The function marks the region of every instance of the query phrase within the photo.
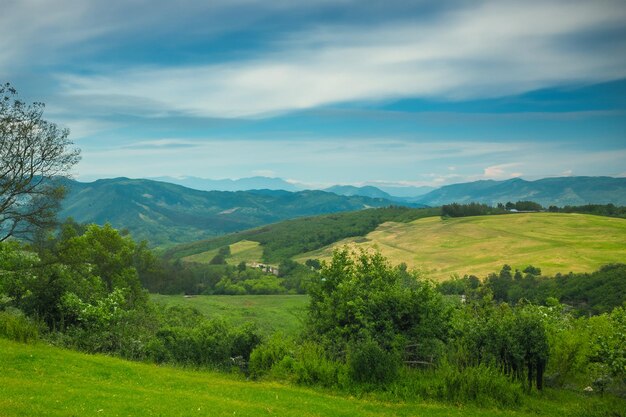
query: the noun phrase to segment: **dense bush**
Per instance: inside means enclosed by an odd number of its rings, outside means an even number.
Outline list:
[[[542,389],[544,376],[549,354],[548,338],[543,318],[545,314],[541,309],[531,305],[513,309],[506,305],[496,306],[484,303],[480,305],[472,303],[465,308],[460,310],[455,318],[455,348],[459,350],[455,356],[457,366],[461,368],[468,366],[491,365],[497,366],[507,374],[522,381],[526,379],[528,390],[535,384],[538,389]]]
[[[36,341],[39,337],[39,326],[29,318],[25,317],[22,313],[17,310],[11,310],[7,311],[0,311],[0,337],[20,342],[27,343]]]
[[[281,333],[276,333],[268,339],[258,345],[250,354],[249,369],[251,375],[258,377],[265,375],[273,371],[283,377],[292,370],[292,366],[295,355],[296,346],[293,341]]]
[[[380,253],[352,252],[346,248],[335,251],[331,263],[325,263],[310,287],[310,303],[307,321],[307,334],[309,338],[322,344],[333,358],[344,359],[349,346],[371,340],[387,351],[401,351],[407,343],[433,345],[432,340],[444,341],[448,335],[450,310],[431,284],[400,267],[392,268]]]
[[[360,344],[351,346],[347,356],[348,374],[350,380],[360,384],[382,387],[396,379],[401,365],[401,359],[398,353],[394,351],[387,351],[383,349],[374,341],[366,341]]]

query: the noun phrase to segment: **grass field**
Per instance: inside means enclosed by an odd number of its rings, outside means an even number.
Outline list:
[[[196,308],[208,317],[221,317],[234,324],[252,321],[256,323],[263,334],[268,335],[276,331],[281,331],[287,334],[296,334],[301,328],[308,297],[304,295],[248,295],[236,296],[220,295],[210,296],[202,295],[186,298],[180,295],[155,295],[151,296],[154,301],[169,306],[186,306]]]
[[[237,265],[241,262],[261,262],[263,254],[263,249],[259,242],[256,242],[247,240],[243,240],[230,245],[230,255],[226,257],[226,262],[231,265]],[[208,263],[218,254],[219,248],[210,250],[182,258],[183,260],[187,262]]]
[[[589,272],[607,263],[626,261],[626,219],[577,214],[535,213],[510,215],[469,217],[448,219],[432,217],[417,220],[410,223],[384,223],[365,237],[346,239],[323,249],[299,255],[295,259],[302,262],[310,258],[330,259],[333,248],[345,244],[366,248],[377,248],[394,264],[405,262],[408,266],[425,272],[428,277],[438,280],[447,279],[453,274],[473,274],[482,278],[491,272],[498,272],[505,262],[515,268],[522,269],[530,264],[541,268],[544,275],[572,272]]]
[[[511,411],[452,406],[436,403],[401,403],[334,395],[328,392],[269,382],[250,382],[239,376],[202,371],[185,370],[164,366],[136,363],[99,355],[88,355],[52,347],[43,344],[27,345],[0,339],[0,417],[60,416],[297,416],[421,416],[425,417],[454,416],[538,416],[571,415],[571,410],[585,400],[580,396],[569,395],[566,402],[562,399],[534,398],[521,411]]]

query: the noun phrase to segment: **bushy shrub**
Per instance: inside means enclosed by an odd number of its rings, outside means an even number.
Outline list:
[[[257,377],[267,374],[274,369],[277,369],[277,364],[282,363],[291,363],[295,355],[295,345],[293,341],[281,333],[275,333],[274,335],[262,343],[256,346],[250,354],[249,369],[252,376]],[[292,359],[286,361],[286,357]]]
[[[346,366],[341,362],[330,359],[321,345],[310,342],[305,342],[298,348],[295,360],[293,366],[296,382],[307,385],[314,385],[326,387],[337,387],[344,383],[346,371]]]
[[[204,321],[196,327],[169,327],[159,330],[156,335],[160,342],[151,342],[151,357],[160,358],[179,363],[200,366],[208,366],[224,368],[232,365],[232,358],[241,357],[242,361],[247,361],[250,354],[260,339],[255,328],[248,325],[241,328],[234,328],[228,325],[223,320],[213,319]]]
[[[394,352],[389,352],[384,350],[375,342],[370,340],[363,343],[352,345],[347,360],[348,370],[348,374],[351,381],[361,384],[376,386],[381,386],[394,380],[398,374],[398,370],[401,365],[399,355]]]
[[[437,399],[454,403],[474,403],[483,406],[494,405],[510,407],[521,405],[523,392],[521,384],[504,375],[500,370],[492,366],[482,364],[461,369],[448,366],[441,366],[438,371],[440,377],[436,386],[436,393]]]
[[[39,326],[34,322],[17,310],[10,310],[8,311],[0,311],[0,336],[8,339],[24,343],[30,343],[36,341],[39,337]]]

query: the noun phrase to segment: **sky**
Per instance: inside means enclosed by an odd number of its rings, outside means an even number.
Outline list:
[[[2,0],[0,19],[0,82],[11,82],[23,100],[46,102],[45,118],[71,130],[70,137],[83,154],[74,174],[80,180],[116,177],[192,176],[217,179],[269,176],[318,187],[334,184],[441,185],[475,180],[587,175],[626,176],[626,0],[429,1],[269,0],[158,1]]]

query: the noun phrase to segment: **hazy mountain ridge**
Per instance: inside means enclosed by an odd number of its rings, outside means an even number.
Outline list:
[[[282,190],[295,192],[303,189],[280,178],[275,178],[260,176],[236,179],[210,179],[190,176],[178,178],[177,177],[164,177],[148,178],[157,181],[161,181],[179,185],[189,188],[205,191],[244,191],[258,189]]]
[[[414,201],[431,206],[438,206],[455,202],[459,203],[478,202],[489,204],[505,203],[508,201],[531,200],[539,203],[546,207],[553,205],[557,206],[612,203],[618,205],[626,205],[626,178],[602,177],[584,177],[566,177],[546,178],[533,181],[529,181],[518,178],[503,181],[485,180],[444,186],[428,193]]]

